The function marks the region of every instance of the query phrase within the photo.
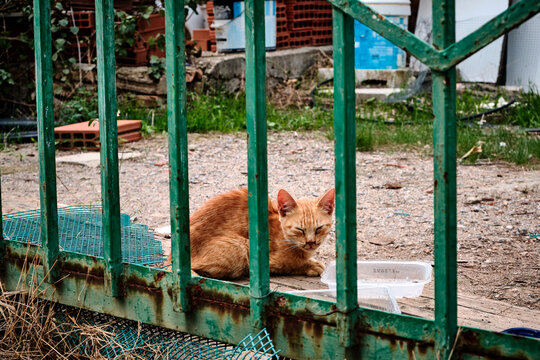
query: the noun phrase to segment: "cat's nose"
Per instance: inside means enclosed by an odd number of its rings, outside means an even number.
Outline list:
[[[315,248],[317,244],[316,243],[315,241],[307,241],[306,243],[306,247],[309,249]]]

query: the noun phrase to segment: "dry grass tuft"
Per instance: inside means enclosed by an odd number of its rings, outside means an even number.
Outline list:
[[[15,291],[6,291],[4,284],[0,283],[0,352],[2,360],[21,359],[105,359],[103,349],[114,348],[118,358],[125,359],[143,359],[136,353],[140,347],[130,349],[125,351],[115,338],[113,322],[94,324],[89,323],[87,315],[81,315],[82,311],[74,311],[60,310],[55,304],[42,299],[47,291],[54,291],[51,287],[38,280],[37,271],[35,260],[30,260],[27,256]],[[144,344],[145,358],[165,358],[159,356],[157,350]]]

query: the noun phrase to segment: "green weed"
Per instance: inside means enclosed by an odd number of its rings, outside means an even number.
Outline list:
[[[57,112],[57,125],[63,125],[86,121],[90,121],[98,118],[98,105],[97,94],[94,88],[80,87],[76,91],[74,96],[60,106]]]
[[[511,123],[518,126],[526,128],[540,128],[540,95],[537,88],[532,85],[530,91],[526,92],[520,92],[516,97],[518,104],[512,111]]]
[[[356,145],[359,151],[389,150],[401,149],[422,150],[432,145],[433,121],[432,105],[429,97],[418,96],[403,103],[393,104],[383,103],[372,99],[358,103],[357,110]],[[461,157],[477,144],[481,144],[482,152],[470,155],[464,162],[474,162],[480,159],[486,159],[533,165],[540,164],[540,140],[515,127],[499,125],[494,127],[481,128],[474,122],[457,123],[457,157]],[[197,133],[246,131],[246,104],[244,95],[233,96],[220,94],[200,95],[189,93],[187,99],[187,131]],[[317,130],[327,132],[333,139],[333,113],[316,108],[276,108],[271,104],[267,104],[267,126],[270,131],[288,131]],[[139,119],[143,121],[143,131],[147,134],[167,131],[167,112],[165,103],[152,108],[138,104],[134,96],[127,96],[119,101],[120,119]],[[534,93],[520,94],[519,104],[509,110],[504,116],[508,124],[535,126],[539,112],[535,113],[539,96]],[[472,92],[467,92],[458,98],[457,109],[465,116],[483,110],[479,103],[494,100],[482,95],[478,96]]]

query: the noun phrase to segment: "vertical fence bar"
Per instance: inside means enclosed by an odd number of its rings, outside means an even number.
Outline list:
[[[36,77],[36,98],[38,133],[39,170],[41,229],[40,233],[45,273],[48,274],[47,281],[52,282],[57,279],[58,272],[53,267],[59,253],[57,202],[55,153],[54,122],[52,50],[51,25],[51,15],[50,0],[34,0],[34,33]]]
[[[356,182],[355,165],[356,131],[355,108],[354,34],[354,19],[335,7],[333,13],[333,43],[334,65],[334,111],[335,151],[336,229],[337,306],[340,311],[346,313],[352,311],[357,305],[356,222]],[[346,315],[342,314],[338,323],[340,329],[340,342],[345,346],[352,346],[351,324]]]
[[[119,186],[118,161],[118,142],[116,112],[117,105],[116,97],[114,26],[114,15],[113,0],[96,0],[96,9],[95,13],[96,23],[98,94],[99,116],[99,126],[101,150],[101,184],[104,255],[106,265],[105,274],[105,287],[109,296],[120,296],[119,289],[119,284],[122,268]]]
[[[266,302],[266,297],[269,293],[269,253],[268,230],[268,202],[267,169],[266,100],[265,94],[266,74],[265,43],[265,2],[261,0],[245,0],[246,66],[246,99],[248,146],[248,181],[249,203],[249,247],[251,312],[252,324],[255,328],[262,328],[264,321],[263,307]]]
[[[433,107],[435,116],[433,133],[434,153],[434,225],[435,247],[434,251],[435,263],[435,347],[439,359],[447,359],[454,342],[457,329],[457,293],[456,216],[456,76],[455,66],[444,72],[433,71]],[[455,42],[455,0],[433,1],[433,45],[439,49],[447,48]]]
[[[169,142],[169,172],[170,194],[171,228],[171,246],[172,270],[174,274],[174,290],[173,294],[175,310],[188,311],[190,306],[187,294],[187,287],[191,278],[191,272],[189,226],[189,188],[188,165],[187,131],[185,63],[184,26],[184,0],[165,1],[167,76],[167,101]]]

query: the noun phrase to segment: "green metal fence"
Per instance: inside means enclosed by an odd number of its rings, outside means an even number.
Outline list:
[[[477,329],[457,326],[456,241],[456,80],[455,65],[540,11],[540,0],[521,0],[462,40],[455,42],[455,0],[433,1],[433,47],[376,13],[363,3],[333,0],[334,62],[335,152],[337,292],[336,303],[269,291],[267,201],[267,159],[265,90],[264,0],[246,0],[246,77],[250,238],[250,286],[192,276],[190,271],[189,218],[184,41],[184,1],[166,0],[166,19],[170,186],[172,239],[172,272],[122,262],[118,181],[113,0],[96,0],[99,117],[100,121],[104,259],[59,250],[56,195],[51,46],[50,0],[34,0],[37,107],[38,115],[42,247],[0,239],[1,279],[8,289],[15,289],[26,255],[38,255],[37,274],[48,284],[45,296],[52,301],[236,344],[247,334],[265,327],[282,355],[297,358],[328,359],[339,358],[480,359],[504,358],[521,359],[540,359],[540,341]],[[425,63],[433,70],[435,239],[435,321],[357,307],[356,270],[356,230],[354,47],[354,18],[360,21]]]

